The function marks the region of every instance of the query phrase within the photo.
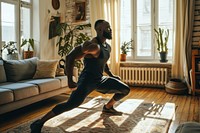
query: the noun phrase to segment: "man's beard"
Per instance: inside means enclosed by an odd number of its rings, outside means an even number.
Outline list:
[[[112,39],[112,34],[109,32],[107,32],[103,31],[103,37],[105,37],[107,39]]]

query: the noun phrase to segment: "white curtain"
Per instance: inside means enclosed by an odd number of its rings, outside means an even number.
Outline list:
[[[191,67],[191,50],[192,32],[193,23],[194,7],[194,1],[196,0],[189,0],[191,1],[185,0],[177,0],[176,3],[176,28],[175,43],[173,60],[172,67],[172,77],[175,78],[185,79],[187,83],[189,80],[189,70]]]
[[[111,71],[115,74],[119,74],[119,56],[120,48],[119,50],[120,44],[120,0],[91,0],[89,1],[90,5],[90,19],[92,26],[95,26],[94,25],[95,21],[99,19],[103,19],[109,22],[111,26],[112,30],[112,33],[113,39],[110,41],[107,42],[111,45],[112,50],[111,53],[110,64],[109,64]],[[92,36],[95,37],[96,35],[93,27],[92,28]]]

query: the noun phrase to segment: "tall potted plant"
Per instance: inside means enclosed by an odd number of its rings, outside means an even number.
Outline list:
[[[133,45],[133,41],[134,41],[132,38],[131,40],[127,42],[125,41],[123,42],[120,48],[121,52],[120,57],[120,61],[126,61],[127,52],[131,52],[129,51],[134,48]]]
[[[23,53],[23,58],[25,59],[33,57],[34,51],[33,53],[34,47],[34,39],[30,38],[28,40],[26,39],[22,39],[22,42],[21,47],[25,46],[26,44],[27,46],[27,50],[24,50]]]
[[[81,44],[87,40],[90,40],[90,38],[87,33],[82,33],[83,30],[91,27],[91,24],[72,25],[70,25],[67,23],[60,23],[57,27],[57,32],[59,36],[58,41],[56,45],[58,48],[58,54],[61,58],[61,61],[64,61],[64,59],[63,57],[67,55],[73,48]],[[81,60],[76,60],[75,63],[75,67],[77,67],[80,73],[80,70],[83,64]],[[61,65],[61,67],[65,67],[63,66]]]
[[[169,61],[167,59],[168,47],[167,47],[169,35],[169,29],[165,29],[167,30],[160,28],[158,30],[154,29],[157,43],[157,49],[160,54],[160,58],[161,58],[160,62],[165,62]]]

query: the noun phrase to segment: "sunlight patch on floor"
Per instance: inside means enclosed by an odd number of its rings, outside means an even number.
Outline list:
[[[56,127],[63,124],[64,123],[68,120],[74,118],[74,117],[78,117],[79,114],[80,116],[80,114],[85,112],[86,111],[88,110],[86,109],[81,109],[77,108],[72,110],[71,110],[67,112],[65,112],[55,117],[54,117],[46,122],[45,125],[46,126],[52,127]]]
[[[128,99],[124,101],[120,104],[120,105],[115,108],[120,111],[121,111],[125,114],[132,114],[134,111],[144,100],[138,99]]]
[[[79,107],[69,111],[63,113],[53,118],[53,120],[51,119],[44,124],[47,126],[52,127],[56,127],[63,124],[64,123],[68,120],[78,116],[79,115],[86,112],[87,110],[88,112],[88,109],[100,107],[103,104],[100,102],[101,96],[97,97],[96,97],[85,103],[79,106]],[[59,117],[62,116],[62,119]]]
[[[74,131],[74,129],[78,130],[83,127],[91,127],[92,123],[99,120],[97,119],[100,119],[101,113],[102,112],[97,112],[93,114],[82,120],[81,120],[76,124],[75,124],[72,126],[66,129],[64,129],[65,131],[70,132]]]
[[[150,132],[148,131],[155,132],[160,132],[162,129],[162,127],[165,127],[166,122],[170,120],[174,117],[175,113],[175,111],[176,107],[174,103],[170,103],[160,104],[152,103],[152,106],[145,112],[143,117],[141,117],[141,119],[137,124],[132,130],[131,132],[135,133],[136,132],[140,132],[141,129],[144,132]],[[160,127],[154,126],[152,126],[157,124],[158,122],[161,126]],[[142,126],[143,126],[146,125],[145,129],[142,129],[141,125]],[[147,131],[144,131],[145,130]]]
[[[101,96],[97,96],[99,97],[96,97],[85,103],[79,106],[81,108],[86,108],[90,109],[91,108],[95,108],[99,107],[102,103],[101,99],[103,98]]]
[[[131,123],[129,127],[128,126],[130,132],[150,131],[157,132],[162,131],[162,127],[164,128],[169,121],[173,118],[173,116],[175,113],[175,109],[176,107],[174,103],[157,104],[152,102],[153,103],[145,103],[144,100],[140,99],[128,99],[124,101],[120,102],[115,106],[116,110],[124,112],[122,116],[118,116],[106,115],[102,112],[102,107],[108,100],[109,99],[104,99],[101,97],[96,97],[83,104],[77,108],[67,112],[65,112],[57,116],[50,120],[45,123],[45,126],[52,127],[60,127],[67,132],[77,131],[81,131],[87,129],[87,128],[94,129],[107,129],[111,126],[114,128],[120,129],[120,127],[124,127],[124,125],[129,125],[129,120]],[[159,127],[156,126],[159,125]],[[144,128],[145,125],[145,130]]]

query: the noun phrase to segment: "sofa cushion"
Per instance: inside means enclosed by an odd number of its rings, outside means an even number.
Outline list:
[[[37,62],[38,58],[36,57],[31,58],[22,60],[8,60],[4,61],[4,66],[7,78],[7,81],[14,82],[15,82],[26,79],[32,79],[35,73],[36,69]]]
[[[9,103],[14,101],[13,91],[12,93],[12,91],[8,89],[4,89],[0,88],[0,105],[3,104]]]
[[[62,87],[67,87],[68,85],[68,80],[67,76],[59,76],[55,77],[55,78],[60,80],[61,86]]]
[[[50,78],[47,78],[43,79],[36,79],[24,81],[20,81],[20,82],[24,82],[25,83],[38,85],[39,89],[39,93],[43,93],[47,92],[61,88],[61,84],[59,79]]]
[[[6,82],[7,81],[6,76],[5,70],[4,67],[3,60],[0,59],[0,83]]]
[[[35,79],[42,78],[54,78],[56,74],[56,72],[58,61],[56,60],[48,60],[44,61],[40,60],[37,62],[37,69],[35,74],[33,78]]]
[[[1,84],[1,89],[8,89],[12,91],[13,91],[14,97],[14,99],[15,101],[26,98],[37,95],[39,94],[39,90],[37,86],[32,84],[22,83],[10,83],[2,85]]]

